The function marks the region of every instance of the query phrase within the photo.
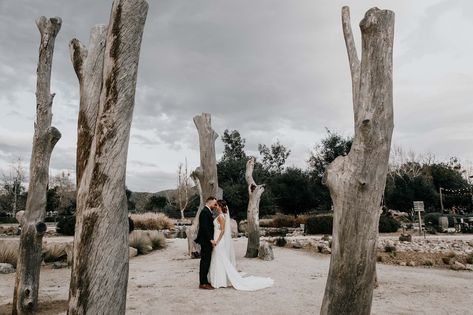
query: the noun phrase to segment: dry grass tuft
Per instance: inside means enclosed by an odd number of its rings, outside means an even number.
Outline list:
[[[162,249],[166,247],[166,242],[165,238],[164,233],[163,233],[159,231],[146,231],[150,239],[152,246],[153,250]]]
[[[134,248],[137,249],[138,253],[139,254],[143,255],[147,254],[153,250],[153,248],[150,236],[147,233],[147,231],[139,230],[133,230],[129,235],[129,246]]]
[[[6,240],[1,240],[0,243],[0,263],[7,263],[12,265],[16,268],[17,261],[18,257],[19,243],[18,241]]]
[[[135,229],[140,230],[158,230],[171,229],[175,226],[171,219],[166,216],[165,214],[161,213],[156,213],[148,212],[141,214],[131,214],[131,218],[133,221]]]
[[[66,248],[68,245],[68,243],[62,242],[50,242],[52,243],[43,242],[43,250],[42,248],[43,260],[46,262],[54,262],[64,260],[68,259],[67,258],[67,253]]]

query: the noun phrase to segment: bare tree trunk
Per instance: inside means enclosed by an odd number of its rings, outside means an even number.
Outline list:
[[[114,0],[109,25],[107,32],[103,66],[103,87],[101,91],[96,126],[88,160],[84,169],[78,191],[76,229],[74,247],[73,271],[71,277],[68,314],[125,314],[128,273],[128,237],[127,204],[125,192],[125,180],[127,153],[133,111],[139,55],[143,31],[148,8],[147,2],[143,0]],[[91,91],[90,100],[95,101]]]
[[[194,122],[198,131],[200,148],[200,165],[194,172],[199,180],[202,190],[202,197],[204,201],[210,196],[217,197],[218,191],[217,167],[215,149],[215,141],[218,137],[218,134],[211,128],[211,115],[207,113],[202,113],[202,114],[194,117]]]
[[[204,201],[203,197],[202,190],[199,179],[197,177],[194,172],[189,175],[194,182],[197,188],[199,195],[200,201],[198,210],[192,222],[191,226],[186,233],[188,241],[188,254],[193,258],[198,258],[200,251],[200,245],[194,241],[197,236],[197,232],[199,227],[199,216],[204,205]]]
[[[38,302],[38,294],[41,260],[42,262],[42,238],[47,229],[44,220],[46,213],[46,197],[49,178],[49,166],[52,150],[62,134],[55,128],[51,126],[52,114],[52,106],[54,95],[50,91],[51,73],[55,39],[61,27],[62,20],[57,17],[48,19],[40,16],[36,21],[37,26],[41,34],[37,75],[36,100],[36,118],[30,169],[29,185],[25,215],[22,221],[22,231],[20,243],[13,303],[12,314],[33,314]]]
[[[78,125],[76,160],[76,191],[78,191],[80,186],[81,180],[89,158],[96,127],[97,117],[99,110],[100,97],[103,81],[103,68],[105,47],[107,30],[105,25],[96,25],[91,31],[89,42],[89,49],[82,45],[78,39],[72,39],[69,45],[71,58],[80,86],[80,101]]]
[[[257,185],[253,178],[253,174],[255,159],[256,158],[252,157],[247,161],[246,167],[246,171],[245,178],[248,185],[249,201],[247,211],[247,222],[248,240],[247,249],[245,257],[249,258],[253,258],[258,257],[258,253],[260,245],[259,220],[259,205],[261,196],[264,191],[264,185]]]
[[[342,23],[349,58],[353,87],[353,101],[355,128],[355,137],[349,154],[344,157],[337,157],[327,168],[325,180],[331,194],[334,206],[334,218],[331,262],[321,310],[321,314],[370,314],[375,277],[376,247],[378,234],[379,208],[385,186],[393,127],[392,72],[392,57],[394,30],[394,12],[375,8],[369,10],[360,24],[362,36],[362,60],[358,60],[350,24],[349,7],[342,7]]]
[[[211,196],[217,197],[221,197],[221,192],[218,187],[217,166],[215,150],[215,141],[218,137],[218,134],[211,128],[211,115],[207,113],[203,113],[200,115],[196,115],[193,119],[199,135],[200,153],[200,165],[191,175],[198,188],[200,196],[200,204],[199,209],[193,221],[193,223],[187,234],[188,242],[189,255],[193,258],[197,257],[196,253],[200,250],[199,245],[194,242],[198,229],[198,219],[202,208],[206,199]]]

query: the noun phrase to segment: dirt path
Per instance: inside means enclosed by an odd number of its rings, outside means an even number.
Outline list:
[[[210,291],[198,290],[198,260],[191,260],[186,257],[187,240],[176,239],[168,241],[168,249],[133,258],[130,263],[130,277],[128,291],[127,314],[293,314],[317,314],[320,308],[329,264],[329,256],[311,254],[307,252],[293,249],[274,248],[275,261],[265,262],[258,259],[242,259],[246,248],[246,239],[235,240],[239,269],[252,275],[269,276],[275,280],[275,286],[264,290],[253,292],[243,292],[229,288]],[[378,264],[379,288],[374,292],[373,314],[472,314],[473,288],[473,272],[462,272],[414,267],[403,267]],[[40,290],[41,302],[46,308],[42,314],[64,314],[60,310],[64,307],[68,292],[70,269],[55,270],[44,268],[41,274],[41,286]],[[0,315],[5,309],[5,304],[11,301],[15,274],[0,275]]]

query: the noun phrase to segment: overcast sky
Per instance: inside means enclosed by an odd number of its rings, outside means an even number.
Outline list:
[[[432,152],[440,161],[454,155],[465,161],[473,161],[473,40],[470,36],[473,32],[473,2],[467,0],[429,1],[395,1],[247,0],[229,1],[207,0],[149,0],[149,10],[143,38],[127,168],[127,186],[134,191],[155,191],[176,186],[178,164],[187,158],[190,170],[199,164],[198,137],[192,118],[202,112],[211,112],[214,129],[221,135],[225,129],[238,129],[245,140],[248,154],[257,154],[258,143],[271,144],[278,139],[292,151],[287,165],[305,167],[309,152],[318,141],[326,135],[325,127],[349,137],[354,133],[349,69],[341,27],[340,12],[343,5],[350,5],[355,39],[360,42],[359,23],[367,9],[375,6],[396,11],[394,57],[394,109],[395,115],[394,144],[421,153]],[[34,21],[39,16],[59,16],[64,20],[55,45],[52,79],[52,92],[56,93],[53,106],[53,123],[63,135],[53,152],[50,175],[66,170],[74,176],[76,132],[79,97],[78,83],[69,58],[68,43],[74,36],[87,45],[90,28],[96,24],[107,24],[112,1],[80,0],[0,0],[0,169],[7,171],[9,163],[20,157],[28,165],[31,149],[35,111],[35,92],[39,34]],[[224,148],[219,137],[216,142],[218,158]]]

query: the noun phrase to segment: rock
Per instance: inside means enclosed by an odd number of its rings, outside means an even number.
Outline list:
[[[130,247],[129,248],[129,258],[130,258],[134,257],[138,255],[138,250],[136,248]]]
[[[53,263],[52,268],[55,269],[59,269],[63,268],[68,267],[68,263],[67,262],[63,262],[57,261]]]
[[[291,248],[299,249],[303,247],[301,242],[297,240],[296,240],[294,241],[293,241],[291,245],[293,247]]]
[[[247,233],[247,220],[244,220],[240,221],[240,222],[238,226],[239,231],[242,233]]]
[[[399,241],[402,242],[412,242],[412,235],[410,234],[401,234],[399,237]]]
[[[407,264],[408,263],[401,261],[403,262],[399,262],[399,265],[402,266],[406,266]]]
[[[20,226],[22,225],[22,221],[24,214],[25,211],[23,209],[22,211],[18,211],[15,216],[16,219],[20,225]]]
[[[473,264],[466,264],[465,266],[466,270],[468,270],[473,271]]]
[[[234,238],[238,237],[238,224],[236,220],[232,219],[231,219],[230,223],[231,227],[231,234],[232,238]]]
[[[416,266],[416,263],[414,261],[410,261],[406,264],[409,266],[413,266],[412,267]]]
[[[323,247],[321,253],[324,254],[331,254],[331,249],[328,247]]]
[[[13,265],[6,263],[0,263],[0,274],[5,274],[14,273],[15,271],[15,267],[14,269]]]
[[[453,270],[466,270],[466,266],[463,264],[457,261],[456,261],[449,267]]]
[[[274,260],[274,256],[272,248],[272,245],[267,242],[263,242],[260,246],[258,256],[261,259],[265,261],[269,261]]]

